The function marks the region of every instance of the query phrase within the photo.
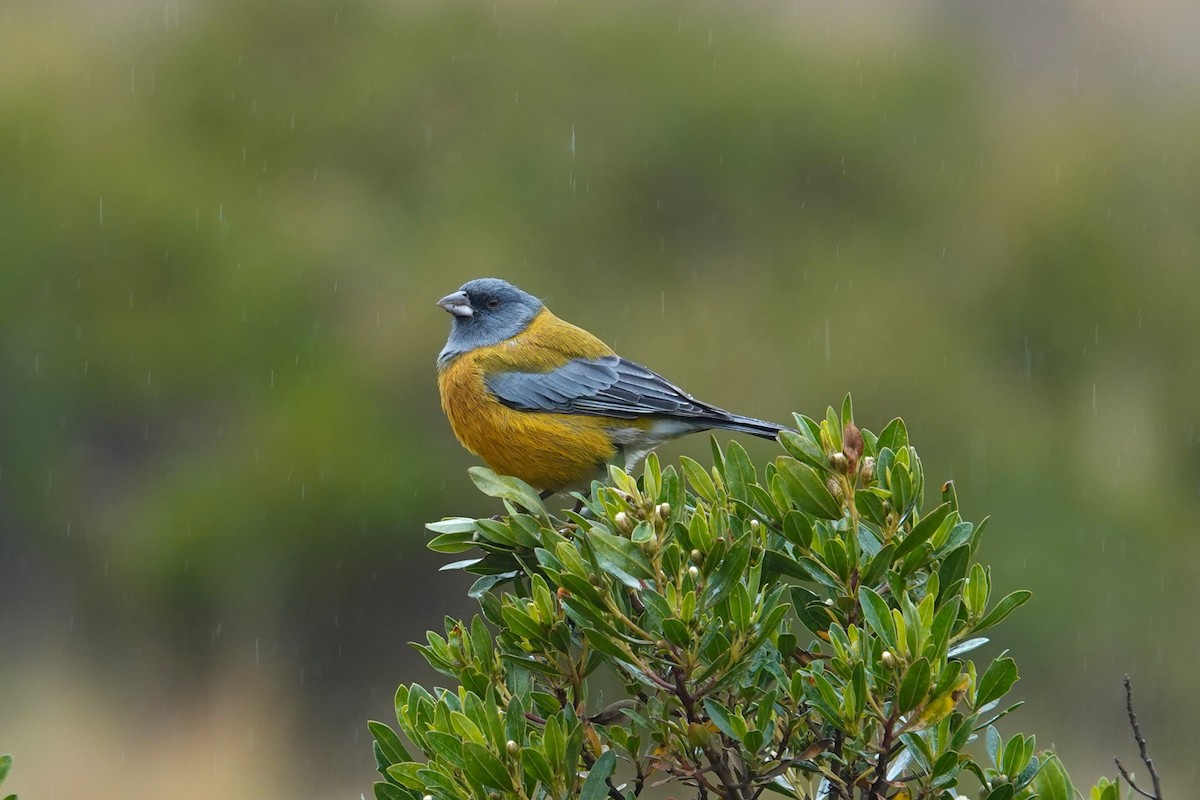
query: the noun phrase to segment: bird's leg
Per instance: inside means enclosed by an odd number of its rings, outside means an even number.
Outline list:
[[[539,493],[539,498],[544,501],[550,497],[555,494],[555,490],[548,489]]]

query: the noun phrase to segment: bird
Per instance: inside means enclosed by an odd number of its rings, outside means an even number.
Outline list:
[[[596,336],[554,315],[540,299],[499,278],[478,278],[436,302],[452,316],[451,332],[436,361],[441,405],[459,442],[496,472],[523,480],[546,498],[558,492],[587,490],[593,480],[604,478],[611,463],[630,472],[658,444],[695,432],[717,428],[773,440],[785,426],[735,414],[698,400],[656,372],[620,356]]]

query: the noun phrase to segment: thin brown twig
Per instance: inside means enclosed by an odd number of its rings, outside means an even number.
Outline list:
[[[1152,760],[1148,754],[1146,741],[1141,733],[1133,706],[1130,676],[1126,675],[1124,681],[1126,696],[1126,707],[1130,724],[1139,750],[1139,757],[1150,773],[1154,791],[1152,795],[1136,785],[1132,777],[1118,759],[1114,760],[1122,776],[1134,791],[1150,800],[1163,800],[1161,790],[1160,779]]]
[[[887,775],[892,747],[892,741],[895,734],[895,725],[897,713],[894,709],[892,714],[885,720],[876,767],[876,778],[867,796],[871,798],[882,798],[889,782]]]
[[[1138,794],[1150,800],[1159,800],[1155,796],[1146,792],[1136,785],[1133,779],[1122,764],[1119,759],[1114,759],[1117,767],[1121,775],[1134,791]]]

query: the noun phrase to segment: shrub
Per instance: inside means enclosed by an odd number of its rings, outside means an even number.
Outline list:
[[[433,667],[459,684],[455,689],[400,686],[394,702],[401,738],[386,724],[369,722],[382,781],[374,785],[377,799],[636,798],[661,783],[693,788],[695,797],[751,800],[768,791],[799,799],[955,798],[970,790],[987,800],[1067,800],[1076,794],[1057,757],[1020,732],[1003,738],[996,723],[1021,704],[1005,700],[1019,673],[1007,652],[979,665],[971,657],[994,628],[1031,597],[1027,590],[993,597],[991,571],[976,560],[986,523],[963,520],[952,482],[927,493],[923,468],[901,419],[893,420],[877,435],[855,426],[849,397],[821,422],[797,415],[797,429],[780,435],[784,452],[759,471],[736,441],[722,450],[713,439],[711,469],[684,457],[678,470],[649,455],[639,480],[613,467],[610,485],[594,484],[576,512],[551,515],[530,486],[479,467],[470,472],[479,489],[503,502],[507,515],[490,519],[449,518],[429,525],[437,553],[480,552],[446,567],[480,575],[470,591],[483,612],[469,622],[450,619],[418,649]],[[1117,785],[1101,784],[1092,797],[1117,800]]]

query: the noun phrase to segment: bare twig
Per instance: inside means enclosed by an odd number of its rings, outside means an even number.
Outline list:
[[[744,782],[738,782],[725,760],[722,749],[707,742],[702,748],[709,762],[709,768],[717,777],[721,784],[720,788],[708,787],[725,800],[744,800]],[[674,693],[680,701],[685,711],[689,723],[703,724],[698,716],[695,705],[695,698],[688,692],[682,671],[675,667],[672,671],[675,680]],[[703,783],[703,773],[697,773],[697,779]]]
[[[867,796],[871,798],[883,798],[889,782],[887,777],[888,767],[892,749],[892,741],[895,734],[895,719],[898,715],[894,709],[892,714],[885,720],[876,767],[876,778]]]
[[[1163,800],[1161,792],[1160,779],[1152,760],[1148,754],[1146,742],[1141,733],[1133,706],[1130,676],[1126,675],[1124,681],[1126,696],[1126,706],[1129,720],[1139,751],[1140,759],[1147,768],[1150,774],[1154,790],[1152,794],[1145,791],[1136,785],[1132,777],[1118,759],[1113,759],[1121,775],[1134,791],[1149,800]]]

